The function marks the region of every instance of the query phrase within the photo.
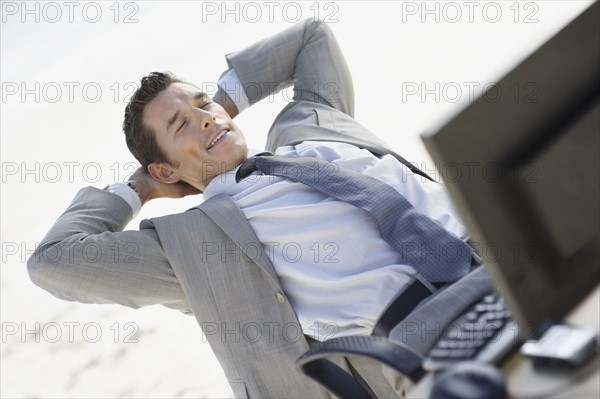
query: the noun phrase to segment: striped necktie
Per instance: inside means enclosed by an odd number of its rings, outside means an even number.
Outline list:
[[[471,247],[459,238],[447,231],[439,224],[417,210],[400,194],[390,186],[372,177],[356,172],[333,163],[310,157],[284,157],[264,154],[246,159],[237,172],[236,178],[238,182],[257,170],[268,175],[278,176],[291,181],[303,183],[322,193],[370,212],[378,222],[382,236],[396,251],[401,257],[401,262],[411,266],[430,282],[439,283],[453,282],[470,272],[473,252]]]

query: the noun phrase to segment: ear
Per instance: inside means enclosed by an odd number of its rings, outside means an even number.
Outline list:
[[[148,165],[147,169],[149,174],[156,180],[160,182],[169,184],[176,183],[180,180],[177,171],[170,165],[166,163],[160,162],[155,162]]]

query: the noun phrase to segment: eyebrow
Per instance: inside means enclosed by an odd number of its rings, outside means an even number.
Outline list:
[[[169,131],[172,126],[179,118],[180,114],[180,110],[177,110],[171,117],[167,122],[166,127],[167,132]],[[198,101],[206,97],[208,97],[206,93],[204,92],[200,92],[193,97],[193,102]]]

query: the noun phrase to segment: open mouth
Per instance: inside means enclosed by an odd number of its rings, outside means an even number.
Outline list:
[[[229,131],[228,129],[224,129],[221,133],[214,138],[207,148],[209,150],[217,144]]]

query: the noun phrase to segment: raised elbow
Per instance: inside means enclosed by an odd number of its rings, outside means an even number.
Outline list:
[[[43,246],[37,248],[35,252],[31,255],[27,261],[27,270],[31,281],[37,286],[52,294],[55,297],[66,300],[72,300],[64,294],[60,275],[64,272],[61,264],[63,257],[51,257],[52,249]]]

